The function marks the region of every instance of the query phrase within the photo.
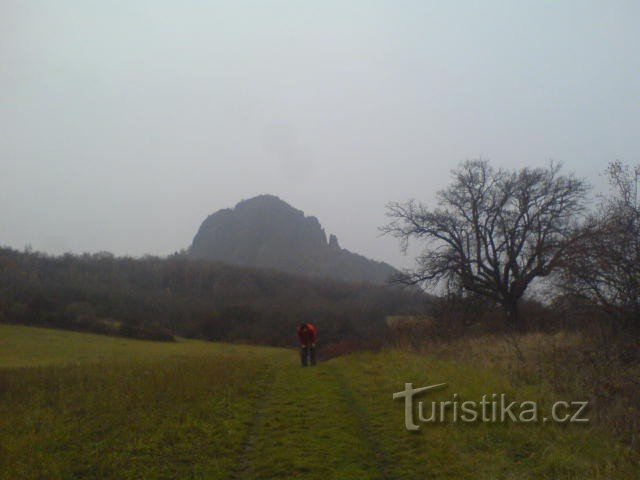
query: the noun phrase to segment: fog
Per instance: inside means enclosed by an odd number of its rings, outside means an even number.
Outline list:
[[[273,193],[308,214],[317,216],[327,232],[336,234],[343,247],[402,268],[413,261],[401,255],[396,240],[379,237],[377,227],[386,222],[384,203],[416,198],[432,204],[435,192],[447,185],[450,170],[464,159],[482,157],[504,167],[542,166],[552,158],[602,190],[601,172],[609,160],[640,161],[640,3],[635,1],[505,1],[269,2],[0,0],[0,244],[22,249],[26,245],[51,253],[109,250],[120,255],[167,254],[188,246],[202,220],[210,213],[261,193]]]

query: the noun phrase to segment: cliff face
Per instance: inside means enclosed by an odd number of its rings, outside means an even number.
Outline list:
[[[269,195],[262,195],[239,203],[234,208],[221,210],[209,216],[201,225],[189,250],[190,256],[236,265],[269,268],[302,275],[326,277],[349,281],[365,281],[373,283],[385,283],[389,277],[398,272],[386,263],[374,261],[341,248],[336,237],[331,235],[329,241],[317,218],[305,215],[277,197]]]

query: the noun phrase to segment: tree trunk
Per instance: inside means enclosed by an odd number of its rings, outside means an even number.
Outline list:
[[[525,323],[519,312],[519,304],[518,300],[507,300],[502,304],[505,310],[508,326],[513,329],[519,331],[524,331],[526,327]]]

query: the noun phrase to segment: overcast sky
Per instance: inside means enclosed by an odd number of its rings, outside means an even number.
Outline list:
[[[551,159],[563,162],[566,168],[602,187],[599,174],[610,160],[640,162],[640,1],[624,1],[304,1],[178,1],[0,0],[0,244],[22,249],[26,244],[51,253],[109,250],[117,254],[167,254],[188,246],[201,221],[210,213],[261,193],[272,193],[318,219],[348,249],[402,267],[411,264],[392,239],[378,238],[377,227],[385,223],[384,206],[388,201],[415,198],[431,203],[437,190],[447,185],[450,170],[462,160],[481,156],[500,166],[544,165]]]

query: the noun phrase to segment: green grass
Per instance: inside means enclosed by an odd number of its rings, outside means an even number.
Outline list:
[[[498,371],[482,371],[469,366],[396,351],[350,355],[307,369],[300,368],[294,351],[181,340],[173,345],[51,330],[0,325],[0,478],[5,479],[313,479],[638,479],[633,456],[591,426],[540,424],[425,424],[417,434],[404,430],[403,403],[390,397],[408,381],[418,386],[442,382],[449,383],[449,390],[431,394],[428,399],[449,398],[454,391],[467,398],[479,398],[483,393],[504,392],[515,398],[537,400],[546,405],[554,396],[541,385],[513,388]]]
[[[134,340],[117,337],[49,329],[7,325],[0,325],[0,367],[22,367],[50,365],[60,365],[74,363],[128,361],[150,360],[154,359],[207,357],[220,353],[233,353],[251,356],[257,356],[278,351],[272,348],[207,342],[191,340],[187,341],[181,340],[174,343]]]

